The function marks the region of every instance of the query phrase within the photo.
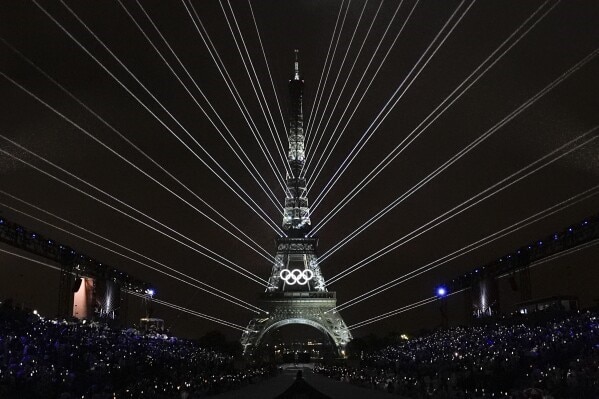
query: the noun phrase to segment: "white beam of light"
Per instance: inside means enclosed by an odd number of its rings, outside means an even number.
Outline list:
[[[22,146],[16,143],[11,141],[12,144],[77,180],[130,209],[186,240],[201,248],[201,250],[180,240],[128,213],[73,185],[61,179],[25,160],[0,148],[0,152],[28,166],[45,175],[90,198],[160,234],[208,258],[258,284],[266,286],[267,281],[253,273],[200,244],[190,238],[167,226],[137,209],[86,181],[46,159]],[[0,136],[6,140],[8,140],[5,136]]]
[[[545,263],[550,262],[561,257],[570,255],[577,252],[581,251],[599,244],[599,238],[594,240],[586,243],[564,251],[555,254],[539,260],[532,263],[526,268],[532,269]],[[507,277],[511,275],[511,273],[506,273],[496,278],[503,278]]]
[[[259,207],[248,193],[244,190],[239,185],[210,154],[146,87],[122,62],[108,47],[79,17],[76,13],[72,10],[61,0],[61,3],[95,39],[144,90],[169,116],[231,181],[247,198],[247,200],[238,192],[211,166],[200,156],[182,139],[161,119],[125,85],[58,21],[45,9],[36,0],[32,0],[35,5],[53,22],[80,48],[93,60],[134,99],[148,112],[175,138],[189,151],[241,200],[263,221],[274,231],[282,236],[285,235],[281,228]],[[253,202],[253,207],[248,201]]]
[[[331,120],[332,116],[335,111],[343,93],[348,83],[366,42],[368,38],[384,2],[385,1],[381,1],[374,15],[370,25],[367,31],[355,57],[353,57],[353,61],[340,92],[330,113],[324,128],[323,129],[325,132]],[[306,147],[306,159],[311,160],[310,155],[312,152],[310,148]],[[403,3],[403,0],[401,0],[399,6],[396,11],[397,12]],[[302,175],[305,168],[305,164],[304,164],[300,173]],[[328,147],[328,143],[326,144],[324,152]],[[395,17],[395,13],[391,20],[392,22]],[[329,137],[329,142],[331,140]],[[318,161],[316,165],[318,165]]]
[[[362,294],[349,300],[335,308],[338,311],[348,308],[406,282],[420,275],[435,269],[456,259],[526,227],[555,214],[599,194],[599,184],[593,187],[532,215],[513,224],[497,231],[442,257],[437,259]]]
[[[345,0],[342,0],[336,20],[324,63],[319,80],[313,103],[315,104],[320,94],[321,90],[325,90],[322,86],[323,79],[326,71],[329,60],[331,50],[333,47],[333,43],[335,40],[337,29],[341,16],[345,2]],[[315,105],[311,110],[307,118],[305,129],[305,140],[306,150],[309,143],[310,135],[310,129],[316,109]]]
[[[333,136],[342,122],[346,122],[332,148],[324,162],[326,163],[335,147],[343,134],[379,72],[398,39],[403,31],[419,2],[418,0],[414,4],[412,8],[383,58],[378,64],[379,65],[366,88],[362,90],[362,94],[352,112],[348,118],[344,117],[367,72],[385,37],[393,21],[403,2],[400,2],[395,12],[375,50],[364,72],[346,106],[337,124],[333,130]],[[425,50],[400,84],[371,124],[342,163],[340,168],[344,166],[347,160],[366,135],[368,131],[396,94],[404,85],[415,69],[420,63],[454,17],[466,0],[463,0],[456,8],[452,14]],[[308,179],[309,180],[308,191],[314,186],[322,169],[322,167],[318,171],[315,169]],[[312,209],[319,204],[322,192],[328,188],[326,184],[315,200]],[[465,12],[454,26],[454,29],[465,14]],[[445,38],[449,36],[453,30],[452,28]],[[333,175],[332,179],[337,175],[338,169]],[[473,5],[476,0],[474,0],[466,11]],[[420,69],[422,70],[426,64]]]
[[[326,144],[324,150],[320,151],[321,155],[314,166],[314,171],[318,170],[318,167],[326,151],[340,124],[345,120],[344,118],[359,88],[375,58],[404,1],[401,0],[395,10],[386,28],[378,42],[376,47],[357,84],[348,101],[346,101],[346,105],[333,130],[330,135]],[[416,0],[411,11],[406,18],[395,38],[390,45],[384,57],[378,64],[379,66],[371,79],[369,84],[364,90],[361,98],[349,118],[351,120],[357,108],[360,104],[384,63],[386,59],[402,32],[420,0]],[[306,152],[310,154],[315,153],[320,142],[320,139],[315,146],[309,146]],[[312,179],[316,172],[312,172],[310,177],[306,180],[311,183],[316,179]],[[331,152],[339,141],[339,136],[332,147]],[[305,169],[304,177],[307,177],[308,169],[309,164]],[[308,184],[308,191],[309,191],[313,184]],[[332,117],[334,110],[329,116],[329,122]],[[345,129],[343,129],[340,135],[342,135]],[[383,5],[381,1],[379,8]],[[340,101],[338,97],[337,102]],[[348,75],[346,82],[349,78]]]
[[[450,220],[483,201],[508,188],[545,167],[557,161],[598,138],[597,134],[579,143],[578,142],[590,135],[597,130],[599,125],[556,149],[505,178],[439,216],[370,255],[339,273],[329,280],[329,285],[340,279],[345,277],[375,260],[383,256],[432,229]]]
[[[114,241],[54,214],[4,191],[0,190],[1,193],[7,196],[55,218],[65,223],[77,228],[127,251],[150,261],[155,264],[175,273],[182,277],[177,276],[141,261],[130,256],[87,238],[23,211],[6,204],[0,202],[0,206],[13,211],[77,238],[120,256],[169,277],[236,305],[256,313],[265,312],[261,309],[243,300],[217,288],[194,277],[140,253]]]
[[[248,330],[243,326],[212,316],[196,311],[162,300],[155,298],[149,299],[154,303],[174,309],[183,312],[190,314],[194,316],[208,320],[240,331]],[[143,299],[147,299],[147,296],[136,292],[127,290],[122,290],[125,292],[132,295],[139,297]]]
[[[390,113],[416,80],[463,19],[477,0],[473,0],[460,15],[454,23],[453,21],[456,15],[464,3],[464,1],[461,2],[414,65],[366,130],[328,182],[325,185],[323,189],[316,199],[312,208],[312,212],[317,209],[324,198],[347,169]],[[316,176],[310,176],[311,184],[308,188],[308,192],[315,184],[322,167]],[[344,126],[343,131],[347,127],[359,104],[359,102]],[[322,166],[326,163],[332,153],[330,151]],[[367,92],[364,92],[359,100],[361,102]],[[445,29],[449,26],[449,30],[445,33]],[[338,138],[341,138],[342,131]]]
[[[59,1],[69,12],[119,64],[144,90],[161,108],[186,134],[204,153],[237,188],[241,192],[247,197],[242,196],[219,174],[178,137],[163,121],[158,118],[156,119],[170,132],[218,178],[245,203],[266,223],[270,220],[271,225],[268,225],[276,232],[284,236],[284,233],[272,219],[268,215],[238,183],[223,167],[196,139],[180,122],[147,88],[116,55],[63,0]],[[83,49],[91,56],[91,53],[74,38],[63,26],[38,4],[36,0],[31,0],[47,15]],[[211,118],[207,118],[217,131],[219,130],[217,126]],[[137,97],[134,98],[149,110]],[[246,201],[248,200],[254,205],[252,206]],[[95,61],[99,63],[96,58],[92,56]],[[124,85],[119,81],[118,82],[124,87]],[[103,65],[100,66],[107,70]]]
[[[360,322],[348,327],[350,329],[355,329],[396,315],[425,305],[436,301],[438,297],[429,297],[429,298],[422,300],[416,302],[396,309]],[[587,243],[579,246],[556,254],[532,263],[528,268],[528,270],[556,259],[594,246],[599,244],[599,239]],[[444,298],[463,292],[469,289],[471,289],[468,287],[448,294]],[[499,279],[510,275],[509,273],[496,277]]]
[[[400,307],[388,312],[381,314],[351,325],[347,328],[351,330],[359,328],[377,321],[383,320],[384,319],[419,307],[436,301],[439,299],[435,296],[431,297],[417,301],[411,304]]]
[[[112,153],[155,183],[198,213],[212,222],[262,257],[270,261],[275,259],[268,252],[210,205],[187,186],[169,172],[162,166],[99,115],[95,112],[63,86],[55,80],[17,50],[13,48],[17,53],[53,83],[70,97],[98,119],[107,127],[125,141],[166,174],[193,195],[205,205],[219,216],[242,235],[250,242],[254,244],[257,248],[251,245],[245,240],[225,227],[213,218],[186,200],[128,159],[103,142],[95,136],[36,95],[14,80],[0,72],[1,75],[23,91],[49,109],[87,136]],[[12,48],[7,42],[4,43],[8,45]]]
[[[227,0],[227,2],[242,44],[249,63],[263,102],[268,114],[270,122],[272,125],[272,129],[269,128],[275,146],[280,153],[286,171],[291,174],[291,167],[288,160],[286,146],[283,144],[280,131],[277,130],[277,126],[274,119],[257,73],[240,27],[237,20],[234,10],[231,4],[230,0]],[[283,127],[283,135],[287,137],[285,124]],[[267,123],[268,125],[268,118]]]
[[[136,2],[156,32],[160,37],[180,66],[184,71],[202,97],[224,128],[233,142],[236,144],[236,150],[218,127],[216,129],[220,136],[247,171],[266,196],[273,204],[278,211],[281,207],[281,204],[277,202],[277,198],[268,184],[264,179],[262,175],[256,168],[254,164],[237,140],[229,128],[199,86],[196,81],[185,66],[153,20],[138,0]],[[132,21],[161,59],[192,99],[196,105],[211,122],[211,117],[200,104],[196,97],[188,88],[144,30],[134,17],[124,5],[121,0],[117,0],[120,5]],[[246,159],[241,159],[240,152]],[[212,124],[216,127],[216,123]]]
[[[427,183],[445,170],[483,142],[497,131],[531,106],[575,72],[595,57],[599,52],[598,48],[567,71],[543,89],[530,98],[505,117],[484,133],[453,156],[442,165],[403,194],[389,204],[347,237],[337,244],[326,253],[326,257],[331,255],[348,242],[397,206]],[[578,140],[580,137],[574,140]]]
[[[271,170],[284,191],[286,191],[284,177],[277,165],[268,147],[261,136],[258,128],[236,86],[219,54],[193,4],[190,0],[188,6],[185,0],[181,0],[184,7],[191,20],[193,25],[209,53],[212,60],[217,68],[242,116],[266,160]]]
[[[283,127],[283,131],[286,132],[287,127],[287,123],[283,115],[282,109],[279,100],[277,92],[271,72],[263,43],[261,37],[256,18],[251,4],[251,0],[248,0],[248,4],[260,46],[269,77],[272,89],[274,94],[281,119]]]
[[[165,306],[188,313],[201,318],[212,321],[219,324],[239,330],[244,331],[248,329],[244,327],[212,316],[188,309],[154,298],[152,301]],[[32,262],[37,264],[60,272],[61,271],[60,267],[26,256],[11,251],[5,250],[0,248],[0,252],[22,259]],[[136,292],[123,289],[123,292],[143,298],[147,298],[147,296]]]
[[[314,131],[315,138],[318,133],[327,111],[331,99],[338,82],[339,78],[342,74],[342,71],[350,51],[352,44],[361,22],[366,8],[368,4],[368,0],[365,0],[360,14],[356,23],[348,44],[346,46],[346,50],[340,65],[337,69],[337,73],[334,80],[332,87],[328,90],[329,94],[323,109],[320,115],[319,121]],[[346,79],[341,91],[336,95],[336,99],[335,107],[339,101],[348,80],[357,60],[359,53],[354,59],[352,67],[348,73],[345,73]],[[330,120],[335,108],[330,113],[329,118],[320,135],[317,143],[313,150],[316,151]],[[314,157],[309,157],[306,150],[306,156],[308,159],[307,165],[304,167],[308,167]],[[369,28],[360,49],[361,50],[370,32]],[[325,152],[328,147],[328,144],[321,153],[318,163],[322,156],[322,152]],[[379,10],[382,5],[382,1],[379,5]],[[370,27],[374,22],[374,18]]]
[[[435,296],[434,297],[430,297],[396,309],[370,318],[354,324],[348,327],[350,329],[356,329],[364,326],[405,312],[435,302],[440,299]],[[456,294],[460,293],[469,289],[468,287],[464,289],[447,294],[443,299],[444,300],[449,297]]]
[[[347,5],[337,36],[333,50],[328,67],[326,70],[326,74],[323,82],[322,89],[319,96],[315,99],[316,106],[312,109],[311,113],[312,119],[310,122],[312,122],[310,126],[306,128],[306,137],[308,138],[313,129],[312,128],[315,122],[318,115],[318,111],[331,70],[334,59],[343,29],[351,3],[351,0],[348,0]],[[343,0],[342,2],[340,12],[343,7]],[[317,138],[313,135],[313,141]],[[320,142],[321,138],[317,141]],[[325,66],[326,68],[326,61]]]
[[[394,160],[415,140],[465,93],[473,85],[491,68],[514,46],[548,14],[558,3],[557,3],[544,13],[528,28],[523,32],[504,50],[493,61],[493,57],[506,46],[515,35],[528,24],[531,19],[546,5],[549,0],[547,0],[528,18],[464,80],[414,129],[365,177],[340,201],[329,211],[313,229],[315,232],[319,230],[357,195],[368,184]],[[469,83],[469,79],[475,76],[488,62],[489,64]],[[460,90],[467,82],[469,84],[452,99],[452,96]],[[451,101],[444,108],[440,110],[441,107],[451,99]]]
[[[378,52],[378,51],[394,21],[403,1],[400,1],[393,14],[374,51],[352,94],[350,98],[347,102],[346,106],[337,124],[333,130],[332,134],[334,134],[344,117],[359,88]],[[420,0],[416,0],[411,12],[409,14],[401,28],[399,33],[396,36],[386,54],[390,52],[403,29]],[[375,73],[375,78],[386,59],[386,55],[379,64],[379,67]],[[306,152],[312,153],[313,146],[307,145],[307,149]],[[373,77],[364,91],[368,90],[374,79]],[[304,177],[308,173],[304,171]]]
[[[265,119],[268,129],[273,139],[274,144],[280,157],[286,173],[290,173],[291,171],[281,140],[280,135],[276,130],[276,126],[266,99],[259,79],[256,73],[253,63],[237,21],[235,14],[229,0],[227,2],[242,45],[244,49],[247,60],[245,59],[229,18],[223,4],[223,0],[218,0],[235,44],[245,69],[261,110]],[[253,75],[248,67],[249,62]]]

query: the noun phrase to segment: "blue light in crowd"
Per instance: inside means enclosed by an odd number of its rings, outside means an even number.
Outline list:
[[[155,294],[155,290],[153,289],[147,289],[146,293],[151,297],[153,297]]]
[[[437,291],[437,296],[442,297],[446,296],[447,292],[447,289],[445,287],[441,286],[442,287],[438,287],[436,293]]]

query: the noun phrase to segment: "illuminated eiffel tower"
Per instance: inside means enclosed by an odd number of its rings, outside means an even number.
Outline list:
[[[260,296],[260,307],[268,311],[268,316],[251,320],[241,339],[245,355],[251,355],[266,333],[289,324],[304,324],[318,329],[330,337],[337,348],[340,356],[345,356],[345,346],[353,338],[341,316],[336,310],[336,292],[327,291],[316,254],[317,238],[307,237],[310,227],[310,213],[307,196],[305,178],[301,176],[305,159],[303,117],[303,89],[304,83],[300,76],[297,49],[295,52],[294,77],[289,83],[289,89],[291,104],[288,137],[289,146],[288,159],[291,172],[287,174],[287,189],[282,226],[288,236],[277,239],[277,250],[272,270],[265,293]]]

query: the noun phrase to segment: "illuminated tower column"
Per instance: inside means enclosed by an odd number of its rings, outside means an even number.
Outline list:
[[[300,177],[304,167],[305,155],[305,140],[303,122],[303,92],[304,82],[301,78],[299,68],[298,53],[295,49],[294,76],[289,82],[289,92],[290,104],[288,138],[289,146],[287,157],[290,169],[286,179],[286,194],[282,225],[282,227],[288,236],[277,239],[277,251],[267,291],[272,292],[289,289],[298,290],[317,291],[322,292],[326,291],[325,284],[316,256],[317,238],[306,238],[311,225],[305,178]],[[303,279],[292,287],[280,278],[282,272],[284,277],[289,272],[298,275],[299,271],[306,273],[309,279],[305,285]]]
[[[287,191],[285,201],[283,220],[283,229],[290,232],[293,236],[300,234],[309,228],[310,224],[309,211],[305,178],[299,177],[304,167],[305,155],[305,151],[304,147],[305,141],[303,122],[303,89],[304,83],[300,76],[299,71],[298,51],[295,49],[294,77],[289,83],[290,105],[290,112],[288,138],[289,148],[287,157],[291,171],[291,175],[287,174]]]
[[[344,349],[352,337],[344,321],[336,310],[336,293],[327,290],[316,254],[317,244],[317,237],[307,237],[311,225],[305,178],[301,177],[305,159],[305,140],[303,122],[303,92],[304,82],[301,78],[297,50],[295,50],[294,74],[289,83],[290,107],[288,137],[289,147],[287,157],[290,169],[286,177],[286,194],[283,215],[282,227],[287,236],[278,238],[275,259],[266,290],[260,297],[260,306],[268,312],[268,316],[251,320],[241,339],[245,355],[251,354],[268,331],[289,324],[306,324],[318,329],[330,337],[338,349],[340,355],[345,356]]]

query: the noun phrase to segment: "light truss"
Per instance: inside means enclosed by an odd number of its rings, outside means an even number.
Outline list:
[[[378,295],[390,289],[446,264],[460,257],[498,240],[535,223],[599,194],[599,184],[593,187],[519,221],[501,229],[474,242],[448,254],[387,282],[377,287],[355,297],[338,306],[336,310],[342,310],[355,305],[374,296]]]
[[[195,245],[195,247],[175,237],[120,209],[97,197],[77,187],[31,163],[1,148],[0,152],[18,161],[84,195],[154,231],[202,255],[260,285],[266,285],[264,280],[250,271],[242,267],[191,239],[168,226],[160,222],[110,194],[59,166],[31,151],[15,143],[14,145],[66,174],[126,207],[141,215],[145,218],[155,223]]]
[[[272,259],[271,255],[252,239],[244,233],[183,183],[171,174],[124,135],[86,105],[65,88],[39,68],[38,70],[78,103],[100,120],[107,127],[132,146],[146,158],[186,189],[234,228],[248,240],[257,247],[252,246],[246,241],[228,229],[220,223],[200,209],[195,206],[142,169],[127,158],[106,144],[91,133],[79,125],[23,86],[9,77],[0,73],[4,77],[16,86],[56,114],[91,139],[122,160],[173,196],[184,203],[192,209],[212,222],[256,253],[267,260]],[[0,135],[4,139],[18,146],[18,144],[4,136]],[[35,64],[32,65],[37,68]]]
[[[233,295],[219,289],[207,283],[181,271],[140,253],[99,234],[58,216],[50,212],[10,194],[0,189],[1,193],[55,218],[65,223],[101,239],[133,254],[148,260],[161,267],[177,274],[175,275],[111,248],[105,245],[87,238],[23,211],[6,204],[0,202],[0,206],[18,213],[58,230],[66,233],[76,238],[118,255],[128,260],[136,263],[188,285],[253,312],[258,313],[263,310]]]

